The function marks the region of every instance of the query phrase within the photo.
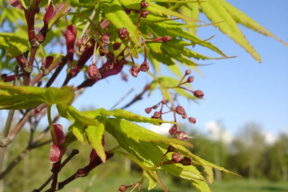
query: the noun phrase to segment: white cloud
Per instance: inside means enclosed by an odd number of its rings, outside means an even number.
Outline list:
[[[272,132],[266,131],[262,131],[262,133],[264,137],[266,143],[269,144],[274,144],[277,139],[277,138]]]
[[[152,131],[165,136],[169,135],[169,130],[172,126],[171,124],[163,123],[165,124],[161,124],[161,126],[151,125],[146,128],[150,130]]]
[[[209,134],[208,136],[211,140],[216,141],[221,140],[225,143],[228,144],[232,142],[233,138],[233,137],[230,132],[220,127],[218,123],[214,121],[209,121],[211,122],[206,123],[206,129],[208,130]]]

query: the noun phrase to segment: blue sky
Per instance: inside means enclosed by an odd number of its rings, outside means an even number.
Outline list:
[[[281,132],[288,132],[288,48],[271,37],[266,37],[241,26],[240,27],[247,39],[260,55],[262,59],[262,63],[258,64],[246,51],[213,27],[209,27],[199,28],[198,32],[199,38],[206,39],[213,35],[217,35],[210,41],[218,47],[228,56],[237,56],[237,58],[224,60],[208,61],[214,65],[202,67],[200,69],[205,77],[201,77],[194,72],[195,78],[193,85],[194,89],[202,89],[205,95],[205,99],[196,104],[192,102],[187,102],[183,99],[179,103],[185,107],[188,116],[194,116],[197,120],[196,125],[188,125],[197,129],[202,132],[207,132],[206,126],[208,122],[215,121],[221,121],[225,128],[234,135],[246,123],[252,121],[260,123],[265,131],[275,135]],[[142,90],[146,82],[152,80],[147,74],[141,73],[137,79],[130,76],[128,83],[121,81],[118,75],[101,81],[91,88],[80,98],[72,105],[79,109],[87,109],[103,107],[109,109],[127,92],[134,86],[135,91],[126,98],[118,107],[122,106],[128,102],[137,94]],[[287,22],[288,14],[287,9],[288,5],[288,1],[284,0],[276,0],[272,2],[267,0],[257,1],[241,0],[243,1],[229,0],[227,1],[248,15],[285,42],[288,43],[288,26]],[[145,115],[144,108],[151,106],[161,100],[161,94],[156,93],[147,99],[147,95],[139,102],[127,109],[138,114]],[[211,52],[196,46],[195,50],[205,55],[214,56]],[[75,78],[70,84],[79,85],[79,79]],[[208,20],[202,15],[199,20]],[[63,83],[59,79],[59,84]],[[168,120],[172,116],[167,116]],[[165,68],[162,69],[166,72]]]
[[[288,126],[288,49],[284,45],[269,37],[261,36],[253,31],[240,26],[241,29],[248,40],[260,55],[262,59],[262,63],[258,64],[245,50],[235,44],[225,36],[220,34],[219,31],[205,29],[201,29],[199,36],[204,38],[206,34],[216,34],[216,37],[210,41],[216,45],[228,55],[237,55],[237,58],[229,60],[215,61],[215,65],[204,67],[201,70],[206,78],[197,81],[206,93],[205,99],[199,107],[199,114],[201,110],[202,114],[198,119],[199,127],[202,127],[205,122],[209,119],[214,120],[221,119],[225,127],[235,133],[243,124],[249,121],[255,121],[262,124],[264,130],[273,132],[275,134],[279,132],[288,132]],[[255,20],[267,29],[286,42],[288,42],[288,27],[287,22],[288,14],[285,9],[288,5],[288,1],[262,1],[260,6],[260,1],[241,1],[230,0],[229,2]]]

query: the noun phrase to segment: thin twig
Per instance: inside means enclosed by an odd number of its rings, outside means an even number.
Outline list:
[[[7,119],[3,134],[3,138],[6,139],[9,133],[9,132],[11,125],[14,114],[14,110],[9,110],[8,118]],[[3,163],[5,153],[6,149],[6,146],[1,146],[0,151],[0,171],[1,171]]]
[[[8,136],[11,126],[15,110],[11,110],[13,109],[9,110],[9,112],[5,126],[3,133],[3,139],[5,139],[6,140]],[[0,149],[0,170],[1,172],[2,168],[5,152],[6,150],[6,146],[1,146]],[[18,73],[19,67],[17,67],[19,66],[15,67],[15,75],[14,86],[16,86],[18,81]],[[2,142],[2,139],[1,140]]]
[[[145,85],[145,86],[142,92],[135,96],[134,99],[127,104],[120,109],[124,109],[128,107],[138,101],[142,99],[142,97],[146,92],[147,91],[150,89],[150,84],[149,84]]]
[[[35,58],[38,47],[39,46],[32,46],[29,59],[28,66],[27,64],[24,68],[24,80],[23,84],[26,86],[29,85],[30,81],[30,75],[33,70],[33,65]]]
[[[50,87],[57,77],[62,70],[65,64],[61,65],[59,65],[51,77],[46,84],[45,87]]]
[[[112,106],[110,110],[114,109],[117,105],[118,105],[131,93],[136,89],[134,87],[130,89],[119,101]]]
[[[40,111],[45,108],[46,108],[47,105],[45,104],[43,104],[41,105],[35,109],[33,111],[33,109],[26,112],[24,116],[14,128],[9,134],[5,141],[1,141],[0,146],[5,146],[6,144],[6,146],[10,144],[13,140],[15,137],[23,127],[25,124],[31,117],[36,111]]]
[[[79,39],[81,39],[84,35],[90,24],[90,23],[88,20],[80,35]],[[93,10],[89,18],[91,19],[89,20],[92,20],[96,13],[95,9],[93,9]]]
[[[95,173],[90,180],[88,185],[84,192],[88,192],[89,190],[92,186],[96,178],[97,174]]]
[[[34,84],[39,82],[42,78],[48,74],[54,69],[58,66],[64,65],[67,61],[67,54],[66,56],[59,58],[58,61],[57,61],[47,69],[44,70],[46,71],[41,70],[37,75],[30,83],[30,85],[34,85]]]

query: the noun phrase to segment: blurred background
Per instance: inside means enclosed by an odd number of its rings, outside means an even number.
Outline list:
[[[188,115],[194,117],[198,120],[194,126],[186,121],[182,121],[184,131],[195,138],[188,140],[195,146],[191,151],[200,157],[241,175],[241,178],[215,171],[215,181],[211,186],[212,192],[259,192],[283,192],[288,191],[288,54],[288,48],[274,39],[265,37],[245,28],[240,26],[245,36],[262,58],[262,63],[258,64],[247,52],[212,26],[198,29],[199,38],[206,39],[215,35],[210,41],[224,52],[227,56],[238,56],[232,59],[210,61],[202,64],[210,64],[199,68],[203,75],[193,72],[195,79],[192,85],[194,89],[201,89],[205,95],[204,99],[197,103],[178,97],[178,104],[184,107]],[[116,107],[122,108],[143,90],[144,86],[153,80],[147,75],[142,73],[136,79],[130,76],[127,82],[121,81],[120,76],[114,76],[98,83],[93,87],[89,89],[72,105],[83,111],[100,108],[110,109],[128,92],[133,89]],[[141,171],[137,165],[122,157],[116,156],[84,178],[79,179],[66,186],[63,191],[79,192],[90,191],[117,191],[120,185],[127,185],[141,179]],[[30,191],[43,183],[49,176],[50,165],[48,159],[48,153],[51,147],[46,145],[39,150],[32,151],[23,160],[9,175],[5,180],[6,191]],[[248,15],[285,42],[288,42],[287,8],[288,1],[284,0],[241,1],[226,0],[230,3]],[[86,165],[91,150],[89,146],[84,146],[76,141],[69,149],[80,148],[80,153],[63,170],[60,175],[60,180],[68,177],[78,169]],[[160,91],[155,91],[151,96],[143,95],[142,100],[125,109],[140,115],[148,116],[143,109],[153,106],[161,100]],[[29,135],[29,131],[23,130],[9,148],[5,157],[6,165],[18,155],[25,148]],[[159,172],[164,183],[171,192],[198,191],[189,183]],[[156,127],[145,124],[140,125],[164,135],[168,135],[168,131],[171,125],[165,124],[160,127]],[[116,144],[111,135],[106,135],[107,149],[111,149]],[[208,56],[218,56],[213,53],[196,46],[194,49]],[[0,111],[0,122],[5,122],[7,111]],[[162,68],[163,74],[174,76],[163,65]],[[68,122],[60,120],[64,127],[68,128]],[[153,192],[160,192],[161,188],[157,185]],[[210,23],[203,15],[199,19]],[[57,83],[62,85],[63,79],[59,78]],[[78,84],[76,78],[70,83]],[[40,124],[45,128],[46,122],[44,121]],[[6,31],[4,24],[0,31]],[[169,115],[164,118],[169,121]],[[5,123],[0,123],[1,129]]]

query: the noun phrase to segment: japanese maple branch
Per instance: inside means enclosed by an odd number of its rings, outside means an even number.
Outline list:
[[[58,66],[64,66],[64,65],[67,61],[67,55],[63,57],[62,57],[47,69],[44,69],[40,71],[37,75],[30,83],[30,85],[33,85],[38,82],[45,76],[47,75],[54,69]],[[52,78],[52,82],[57,77],[59,73],[57,75],[53,80]],[[49,81],[51,79],[50,77]]]
[[[61,165],[59,172],[73,157],[79,153],[79,150],[75,149],[73,149],[70,155],[65,159]],[[50,182],[53,178],[53,173],[38,189],[34,189],[33,192],[39,192],[45,188]]]
[[[150,84],[149,84],[145,85],[145,86],[141,93],[140,93],[134,97],[132,101],[131,101],[120,109],[124,109],[130,106],[136,102],[142,99],[142,97],[150,88]]]
[[[9,132],[11,125],[14,113],[14,110],[9,110],[8,118],[7,119],[3,134],[3,138],[6,139],[9,133]],[[5,153],[6,149],[6,146],[1,146],[0,151],[0,171],[2,170],[2,166]]]
[[[4,138],[0,141],[0,145],[1,147],[9,145],[13,140],[15,137],[23,127],[25,124],[29,119],[33,115],[38,111],[40,111],[45,108],[46,108],[47,105],[45,104],[43,104],[41,105],[35,109],[32,109],[26,112],[22,118],[14,128],[9,134],[6,138]]]
[[[135,88],[133,86],[119,101],[112,106],[110,110],[112,110],[118,105],[129,95],[133,92]]]
[[[33,65],[35,58],[37,50],[39,45],[37,43],[37,45],[31,42],[30,41],[31,46],[31,50],[29,59],[28,63],[29,64],[24,67],[24,80],[23,84],[26,86],[29,85],[30,81],[30,75],[33,69]]]
[[[67,61],[67,59],[65,63],[64,62],[57,67],[57,68],[51,77],[48,81],[45,86],[46,88],[51,86],[55,80],[62,70]]]

